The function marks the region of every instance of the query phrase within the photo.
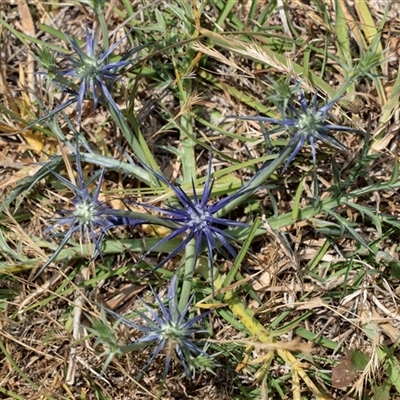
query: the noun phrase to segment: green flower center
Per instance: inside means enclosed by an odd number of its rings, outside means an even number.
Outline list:
[[[79,71],[79,75],[86,78],[96,78],[99,72],[99,66],[98,60],[94,57],[86,57],[84,63],[80,66]]]
[[[306,135],[313,135],[314,133],[319,131],[322,123],[324,122],[325,118],[322,114],[321,114],[317,112],[315,114],[307,113],[300,116],[296,125],[297,130],[303,134]]]
[[[93,220],[95,216],[95,206],[92,204],[85,203],[81,203],[76,206],[75,215],[78,220],[83,224],[87,224],[93,221]]]
[[[165,337],[166,337],[169,339],[175,340],[179,339],[182,335],[182,332],[180,328],[170,323],[167,323],[169,324],[165,324],[162,328],[162,331]]]

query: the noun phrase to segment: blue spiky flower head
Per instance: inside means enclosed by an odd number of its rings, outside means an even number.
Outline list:
[[[315,145],[318,140],[333,146],[343,151],[347,151],[347,148],[330,133],[330,131],[339,131],[356,132],[353,128],[332,124],[328,120],[330,116],[329,112],[339,99],[332,100],[319,108],[317,105],[318,95],[316,92],[309,106],[302,90],[300,92],[300,111],[288,103],[288,108],[292,115],[288,117],[286,115],[281,120],[268,117],[258,116],[251,117],[245,116],[235,117],[246,120],[253,120],[275,124],[288,129],[291,136],[287,146],[294,149],[291,153],[284,166],[283,171],[288,167],[303,146],[307,141],[311,144],[313,162],[316,166],[316,149]]]
[[[179,312],[177,293],[177,277],[175,274],[170,282],[167,297],[167,305],[165,305],[158,294],[152,289],[153,294],[157,304],[158,311],[142,300],[141,301],[148,313],[136,312],[147,325],[140,325],[129,320],[110,310],[106,310],[113,316],[127,325],[145,334],[132,344],[148,343],[150,345],[155,343],[155,347],[149,359],[141,370],[145,371],[163,349],[165,350],[166,360],[164,371],[164,380],[171,365],[171,360],[175,359],[181,363],[187,376],[190,377],[195,366],[187,364],[193,360],[193,355],[197,356],[201,354],[206,355],[202,349],[198,347],[194,340],[194,335],[209,333],[206,329],[198,327],[197,323],[206,317],[212,311],[209,310],[192,318],[187,317],[188,311],[194,297],[192,296],[183,310]]]
[[[224,198],[217,200],[212,200],[212,193],[214,181],[211,177],[212,157],[210,157],[208,167],[206,179],[201,197],[199,196],[195,187],[194,181],[192,181],[192,198],[179,186],[174,185],[167,180],[164,176],[145,165],[143,166],[159,180],[166,184],[175,194],[179,204],[175,205],[171,205],[164,208],[156,207],[151,205],[140,203],[141,206],[157,212],[165,216],[163,219],[169,222],[173,222],[176,227],[172,232],[165,236],[154,246],[147,251],[142,258],[150,253],[166,242],[182,235],[186,235],[180,244],[166,257],[155,267],[158,268],[165,264],[183,250],[188,243],[195,238],[195,258],[198,259],[202,251],[202,247],[204,244],[208,252],[208,256],[211,282],[213,282],[214,270],[214,255],[216,250],[221,250],[223,246],[234,259],[238,255],[232,244],[235,240],[229,232],[229,228],[236,227],[249,227],[246,223],[220,217],[217,214],[227,205],[233,200],[241,196],[248,190],[255,190],[245,186],[236,192]]]
[[[97,255],[101,255],[101,243],[107,231],[114,227],[124,225],[130,225],[134,226],[141,222],[125,216],[123,212],[113,209],[99,199],[100,194],[105,172],[104,168],[100,173],[97,186],[94,191],[90,191],[88,187],[89,183],[84,181],[81,162],[81,156],[77,139],[76,154],[76,164],[77,180],[76,184],[68,180],[53,170],[51,172],[57,179],[61,183],[73,193],[72,208],[67,210],[57,210],[58,217],[52,219],[53,224],[44,231],[45,234],[58,228],[64,226],[68,227],[67,231],[60,232],[54,235],[63,237],[56,251],[42,267],[36,275],[36,277],[52,262],[75,233],[79,234],[82,241],[87,242],[92,241],[95,246],[93,256]]]
[[[113,62],[109,62],[109,58],[113,52],[125,38],[125,36],[111,46],[104,53],[97,50],[97,32],[95,29],[91,37],[87,21],[85,29],[86,33],[86,51],[83,51],[75,38],[66,37],[74,52],[68,59],[69,66],[57,73],[62,77],[71,77],[75,78],[79,86],[77,98],[78,108],[78,124],[80,123],[84,98],[89,97],[93,99],[95,109],[97,106],[100,94],[101,100],[109,103],[111,107],[118,111],[119,109],[109,89],[109,84],[120,79],[120,76],[124,68],[133,61],[127,58],[140,49],[138,48],[133,50],[124,55],[119,61]]]

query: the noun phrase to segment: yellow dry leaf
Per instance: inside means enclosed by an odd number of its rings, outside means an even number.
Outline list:
[[[163,226],[156,226],[147,224],[143,224],[142,227],[143,231],[150,236],[155,237],[164,237],[168,235],[172,231],[168,228]]]
[[[212,303],[196,303],[195,306],[196,308],[208,310],[209,309],[214,309],[221,308],[227,306],[223,303],[219,302],[214,302]]]
[[[45,145],[43,135],[29,131],[22,131],[21,135],[27,143],[27,145],[22,147],[27,148],[28,148],[38,153],[41,153],[44,148]]]

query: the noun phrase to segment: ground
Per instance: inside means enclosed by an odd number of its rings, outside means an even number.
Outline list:
[[[7,399],[371,399],[400,399],[399,327],[400,229],[398,162],[399,144],[399,51],[400,3],[380,0],[170,1],[86,0],[66,3],[19,0],[0,3],[0,310],[0,397]],[[206,312],[190,331],[172,320],[175,310],[187,322]],[[160,353],[144,368],[156,345],[162,341]],[[159,336],[142,346],[140,340],[149,333]],[[167,359],[172,364],[163,376]],[[93,55],[89,45],[95,36]],[[192,343],[208,355],[192,349]]]

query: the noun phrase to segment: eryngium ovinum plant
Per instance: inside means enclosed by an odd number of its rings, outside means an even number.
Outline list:
[[[140,300],[146,311],[136,311],[135,314],[145,323],[134,322],[111,310],[105,310],[110,314],[116,318],[116,320],[121,322],[143,334],[139,339],[125,346],[119,347],[119,353],[128,353],[132,349],[136,350],[143,347],[155,346],[147,362],[140,368],[143,373],[162,351],[165,357],[165,364],[163,378],[165,379],[170,368],[172,359],[178,362],[183,366],[185,375],[189,377],[193,376],[197,368],[202,369],[206,366],[210,366],[212,360],[203,350],[200,346],[199,336],[208,335],[208,330],[198,326],[198,323],[208,315],[212,311],[210,310],[192,317],[188,317],[189,308],[193,301],[193,294],[182,311],[180,311],[178,306],[177,285],[177,276],[175,273],[170,282],[165,304],[159,295],[151,288],[154,297],[156,301],[155,308],[141,299]]]
[[[65,38],[72,48],[73,52],[68,57],[62,56],[57,58],[59,61],[58,65],[64,65],[66,66],[57,68],[56,64],[56,58],[51,55],[47,49],[42,49],[37,59],[40,61],[49,78],[66,93],[70,95],[70,99],[60,105],[35,122],[35,124],[61,111],[71,104],[76,103],[78,112],[77,123],[80,126],[83,106],[83,100],[88,99],[93,100],[95,110],[99,102],[110,107],[121,116],[119,108],[115,101],[111,91],[113,83],[121,79],[127,67],[135,61],[134,54],[141,50],[144,46],[139,46],[134,48],[127,52],[121,57],[114,56],[113,53],[120,44],[126,37],[126,35],[112,45],[105,52],[99,49],[97,38],[97,29],[94,29],[91,36],[87,22],[85,28],[86,37],[85,50],[82,49],[77,40],[65,34]]]
[[[174,225],[167,224],[171,231],[156,244],[146,251],[142,258],[154,251],[165,243],[177,237],[183,236],[181,243],[158,264],[156,268],[160,268],[182,251],[193,238],[195,241],[195,261],[200,257],[204,245],[207,250],[211,282],[213,282],[214,272],[214,255],[216,251],[220,253],[224,247],[233,259],[238,255],[232,244],[237,240],[230,234],[229,228],[239,227],[248,228],[249,224],[217,216],[217,213],[232,201],[245,194],[254,190],[251,186],[246,185],[234,193],[218,200],[213,200],[212,193],[214,182],[211,176],[212,162],[212,156],[210,156],[206,177],[201,196],[197,192],[194,181],[192,181],[191,197],[179,186],[173,184],[165,177],[144,164],[143,165],[151,174],[173,191],[179,204],[168,205],[164,207],[159,207],[143,203],[135,203],[161,214],[160,225],[165,221]]]
[[[122,215],[120,211],[114,209],[106,203],[101,201],[100,197],[105,171],[103,168],[99,174],[93,176],[98,176],[98,180],[96,188],[93,191],[88,189],[95,179],[92,178],[85,182],[83,175],[79,145],[79,141],[76,137],[76,149],[75,153],[76,161],[76,174],[77,178],[76,183],[68,180],[52,169],[50,171],[53,176],[71,192],[73,196],[70,200],[69,208],[64,210],[56,210],[57,217],[53,218],[53,224],[45,229],[44,234],[46,234],[57,229],[67,227],[67,229],[59,231],[51,236],[56,237],[62,237],[61,241],[57,249],[48,260],[40,269],[36,275],[37,276],[55,259],[74,234],[79,234],[79,240],[82,242],[90,242],[94,243],[93,256],[101,255],[101,243],[108,230],[117,226],[126,225],[134,225],[141,222]],[[43,168],[47,168],[46,164]]]
[[[299,89],[300,93],[300,109],[295,108],[291,102],[285,103],[281,109],[282,115],[282,119],[278,119],[261,116],[239,116],[234,118],[246,120],[252,120],[279,125],[283,130],[286,129],[290,133],[290,138],[286,147],[292,149],[290,154],[286,161],[282,172],[284,172],[308,140],[311,146],[313,164],[316,165],[316,149],[315,145],[318,140],[341,150],[347,153],[348,149],[330,133],[332,131],[357,132],[354,128],[333,124],[329,122],[330,117],[330,111],[339,99],[335,99],[327,103],[321,107],[318,107],[318,93],[315,92],[310,107],[303,92]],[[277,130],[272,131],[277,133]]]

